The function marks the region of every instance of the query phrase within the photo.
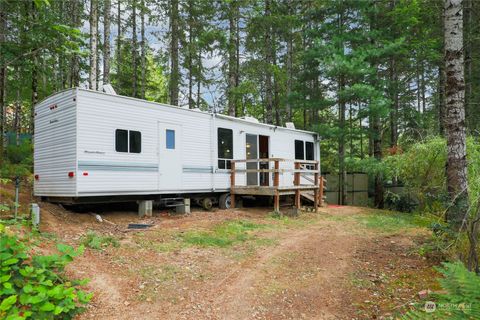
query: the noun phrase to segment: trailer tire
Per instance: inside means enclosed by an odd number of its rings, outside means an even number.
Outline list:
[[[219,208],[222,209],[230,209],[231,207],[231,197],[230,193],[225,193],[221,195],[220,194],[219,201]]]
[[[213,206],[213,202],[211,198],[204,198],[201,203],[203,208],[206,210],[210,211],[211,210]]]

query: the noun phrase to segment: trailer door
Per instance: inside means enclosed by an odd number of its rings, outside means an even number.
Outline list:
[[[178,124],[159,122],[159,130],[158,134],[159,142],[158,144],[159,148],[159,191],[181,191],[182,183],[182,127]]]

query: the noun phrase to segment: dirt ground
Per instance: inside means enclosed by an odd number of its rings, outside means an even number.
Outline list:
[[[434,272],[431,263],[416,252],[427,234],[427,230],[414,227],[386,232],[380,229],[371,228],[361,219],[377,214],[375,210],[353,207],[325,207],[318,213],[303,213],[296,217],[271,217],[268,208],[251,208],[206,212],[198,209],[189,215],[177,215],[164,211],[155,211],[153,218],[141,219],[133,211],[126,209],[101,212],[103,222],[98,222],[92,214],[73,213],[57,205],[41,204],[42,216],[41,230],[46,248],[57,241],[77,246],[83,242],[87,231],[108,240],[101,249],[86,248],[84,255],[77,257],[67,270],[71,277],[91,279],[86,289],[94,292],[94,296],[86,311],[77,319],[374,319],[394,318],[412,306],[421,290],[435,288]],[[132,231],[127,229],[128,223],[146,223],[154,225],[146,230]]]

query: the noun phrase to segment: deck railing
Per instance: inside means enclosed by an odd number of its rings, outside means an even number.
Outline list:
[[[297,160],[278,158],[261,158],[259,159],[251,159],[231,160],[231,174],[230,178],[231,182],[230,188],[232,207],[235,207],[235,195],[268,195],[274,197],[274,209],[276,212],[280,211],[280,195],[295,194],[295,207],[301,208],[301,192],[313,192],[312,197],[314,204],[315,212],[323,199],[323,179],[320,175],[319,168],[319,161],[313,160]],[[273,173],[273,185],[264,186],[254,185],[238,185],[236,182],[236,175],[240,173]],[[270,163],[273,163],[273,169],[260,169],[258,165],[256,169],[244,168],[246,169],[236,167],[240,163],[269,163],[268,168],[271,168]],[[285,173],[293,173],[293,179],[292,184],[280,185],[280,175]],[[294,164],[291,168],[280,168],[281,162],[289,162]],[[301,183],[302,176],[305,178],[312,175],[314,179],[303,179],[310,183]]]

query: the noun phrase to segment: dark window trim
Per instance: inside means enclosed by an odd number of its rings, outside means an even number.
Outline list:
[[[138,154],[142,153],[142,132],[138,130],[132,130],[116,128],[114,134],[114,148],[115,152],[120,153],[127,153]],[[125,151],[118,151],[117,148],[117,131],[126,131],[127,133],[127,140],[126,142],[127,146],[127,150]],[[131,152],[130,149],[130,133],[132,132],[137,132],[141,135],[139,135],[140,139],[140,151],[138,152]]]
[[[217,127],[217,166],[219,170],[230,170],[231,168],[231,160],[233,160],[234,146],[234,142],[233,129],[229,128]],[[220,130],[230,131],[231,141],[231,157],[227,158],[223,157],[220,157],[219,139],[220,133],[219,135]]]
[[[306,141],[302,140],[295,139],[294,142],[294,156],[295,160],[305,160],[305,142]],[[297,157],[297,142],[301,142],[302,150],[302,156],[301,158]],[[298,145],[300,145],[299,143]]]
[[[315,143],[310,141],[305,141],[305,149],[304,147],[305,153],[305,160],[315,160]],[[312,150],[312,155],[311,159],[307,159],[307,153],[308,155],[307,149],[307,145],[310,144],[311,144],[312,147],[311,152]]]

